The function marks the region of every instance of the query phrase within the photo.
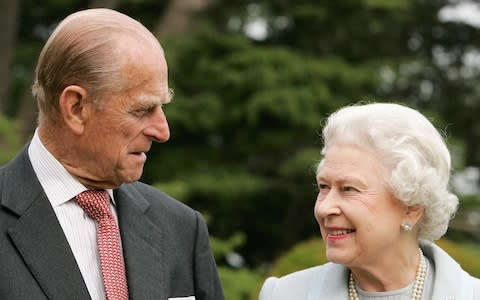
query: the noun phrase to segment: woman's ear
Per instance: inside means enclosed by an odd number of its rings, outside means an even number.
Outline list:
[[[88,117],[87,96],[87,91],[83,88],[79,86],[75,85],[70,85],[65,87],[60,96],[59,101],[59,105],[61,116],[66,126],[72,130],[75,134],[79,135],[83,133],[85,127],[85,123]]]
[[[411,225],[415,226],[422,216],[424,212],[424,207],[420,205],[414,205],[406,208],[406,217],[409,221]]]

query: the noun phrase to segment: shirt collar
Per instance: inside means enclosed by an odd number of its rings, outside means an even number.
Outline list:
[[[63,166],[45,147],[41,141],[38,133],[38,129],[36,129],[33,137],[28,149],[28,153],[34,170],[53,208],[73,199],[76,195],[88,189],[69,173]],[[108,192],[114,204],[113,189],[107,189]]]

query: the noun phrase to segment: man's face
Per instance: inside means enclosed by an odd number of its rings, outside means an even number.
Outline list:
[[[86,178],[88,182],[93,181],[92,187],[99,188],[117,187],[123,183],[136,181],[141,177],[147,154],[153,141],[160,142],[166,142],[170,135],[167,120],[163,111],[162,105],[170,101],[166,61],[162,53],[146,53],[137,61],[130,59],[121,71],[126,87],[122,92],[102,97],[102,105],[100,109],[95,104],[89,104],[89,114],[81,144],[82,151],[78,154],[83,157],[80,161],[84,163],[79,173],[81,178]]]

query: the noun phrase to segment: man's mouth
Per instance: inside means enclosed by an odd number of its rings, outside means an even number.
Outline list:
[[[146,153],[147,152],[132,152],[129,154],[135,157],[135,159],[138,159],[142,161],[143,162],[145,162],[147,158]]]

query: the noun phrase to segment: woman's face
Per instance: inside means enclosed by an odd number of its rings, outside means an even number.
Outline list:
[[[404,219],[406,212],[405,206],[393,196],[386,186],[389,174],[374,154],[360,147],[347,144],[335,144],[328,149],[324,158],[323,166],[318,170],[317,181],[319,189],[314,212],[326,245],[327,258],[331,261],[350,267],[363,267],[369,264],[373,264],[384,255],[390,255],[396,251],[401,250],[400,225]]]

